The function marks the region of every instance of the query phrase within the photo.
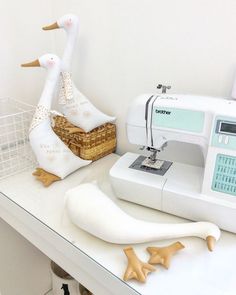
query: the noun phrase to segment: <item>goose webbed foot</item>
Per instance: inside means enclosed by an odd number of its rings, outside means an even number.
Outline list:
[[[124,252],[127,257],[128,261],[128,265],[126,271],[124,275],[124,279],[125,281],[133,279],[135,279],[140,282],[145,283],[148,273],[152,272],[156,270],[154,266],[150,265],[149,263],[145,263],[140,260],[135,253],[132,247],[129,247],[124,249]]]
[[[178,251],[184,248],[184,246],[182,243],[178,242],[177,242],[165,247],[148,247],[147,250],[151,256],[148,262],[151,264],[160,264],[164,266],[167,270],[169,268],[172,256]]]
[[[36,179],[42,182],[45,187],[51,186],[50,185],[54,182],[60,180],[61,180],[61,178],[55,175],[48,172],[41,168],[36,168],[36,171],[34,172],[33,173],[34,176],[36,176]]]

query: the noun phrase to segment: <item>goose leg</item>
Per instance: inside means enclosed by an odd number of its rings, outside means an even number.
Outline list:
[[[125,281],[129,280],[134,279],[143,283],[145,283],[148,273],[152,272],[156,270],[153,266],[147,263],[142,262],[137,256],[134,251],[132,247],[129,247],[124,249],[124,252],[127,257],[128,261],[128,266],[124,275],[124,279]]]
[[[167,270],[169,268],[171,259],[174,254],[178,251],[184,248],[184,246],[182,243],[178,242],[177,242],[165,247],[148,247],[147,250],[150,254],[151,256],[148,262],[148,263],[153,264],[160,264],[164,266]]]
[[[48,172],[41,168],[36,168],[36,171],[34,172],[33,173],[34,176],[36,176],[36,179],[42,182],[45,187],[51,186],[50,185],[54,182],[60,180],[61,180],[61,178],[55,175]]]

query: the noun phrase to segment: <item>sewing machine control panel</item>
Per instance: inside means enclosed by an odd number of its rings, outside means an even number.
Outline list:
[[[235,150],[236,150],[236,120],[235,118],[233,119],[225,117],[217,117],[215,121],[215,124],[212,136],[212,146],[220,148]]]
[[[217,154],[216,159],[213,178],[212,185],[212,190],[236,196],[236,157],[226,155],[222,154]]]
[[[236,151],[236,119],[234,118],[221,117],[217,117],[215,121],[212,137],[211,146],[222,149],[222,153],[217,153],[215,160],[214,175],[213,173],[212,187],[211,185],[212,190],[236,196],[236,156],[227,155],[227,150]]]

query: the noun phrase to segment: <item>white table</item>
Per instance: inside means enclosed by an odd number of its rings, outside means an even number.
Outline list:
[[[157,211],[116,199],[110,186],[108,172],[117,159],[118,155],[112,154],[88,166],[81,169],[64,180],[53,184],[49,188],[45,188],[31,176],[32,171],[27,171],[0,181],[0,217],[2,218],[49,257],[97,295],[131,295],[135,294],[152,295],[174,295],[178,294],[185,295],[236,295],[236,235],[224,232],[213,253],[209,253],[203,240],[195,238],[189,238],[179,239],[187,247],[173,257],[170,269],[166,270],[160,266],[157,266],[157,271],[149,275],[145,285],[134,281],[126,283],[122,279],[126,266],[126,258],[122,250],[126,246],[109,244],[94,237],[74,226],[70,221],[64,209],[64,194],[68,189],[76,186],[81,183],[97,180],[101,188],[125,211],[134,217],[146,220],[160,222],[185,222],[183,219]],[[150,243],[135,245],[134,248],[140,258],[147,261],[149,256],[145,250],[147,246],[166,245],[174,241],[164,241],[162,242]]]

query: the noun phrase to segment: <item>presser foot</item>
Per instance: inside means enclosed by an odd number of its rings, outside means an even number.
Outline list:
[[[157,159],[154,161],[148,157],[147,157],[140,155],[129,167],[129,168],[141,171],[158,175],[163,176],[168,170],[172,164],[172,162],[163,160]]]
[[[146,158],[146,160],[145,158],[141,164],[144,167],[146,167],[154,169],[161,169],[161,168],[163,165],[165,161],[157,159],[155,160],[151,160],[150,158]]]

